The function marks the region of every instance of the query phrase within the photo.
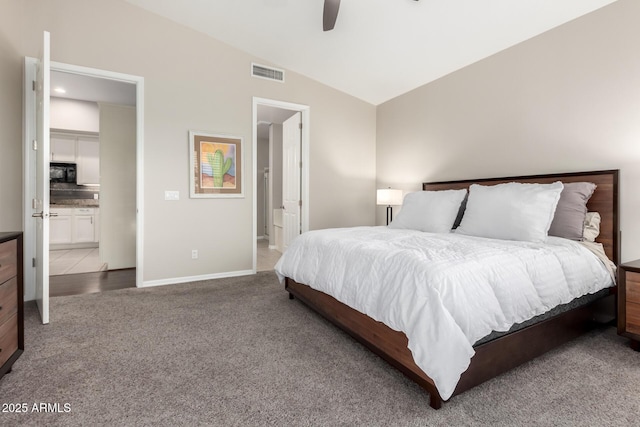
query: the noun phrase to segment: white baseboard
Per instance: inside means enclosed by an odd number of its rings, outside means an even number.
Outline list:
[[[50,250],[61,250],[76,249],[99,248],[99,242],[87,242],[85,243],[80,243],[58,244],[50,244],[49,247]]]
[[[191,282],[222,278],[245,276],[248,275],[256,274],[256,271],[252,270],[243,270],[241,271],[227,272],[210,274],[195,276],[189,276],[173,278],[144,281],[141,287],[150,287],[168,285]]]

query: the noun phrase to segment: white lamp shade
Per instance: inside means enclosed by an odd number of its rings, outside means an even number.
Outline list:
[[[395,205],[402,205],[402,190],[389,188],[387,189],[377,189],[377,205],[388,205],[386,206]]]

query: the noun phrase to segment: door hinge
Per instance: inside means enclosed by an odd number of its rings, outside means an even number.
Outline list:
[[[302,161],[299,162],[299,166],[302,170]]]
[[[299,129],[302,129],[303,127],[303,125],[301,121],[299,124]]]
[[[36,91],[36,82],[34,79],[32,82],[32,90],[35,91]]]
[[[36,267],[36,258],[32,258],[32,267]]]
[[[299,203],[299,207],[302,207],[302,200],[299,200],[298,205]]]
[[[37,151],[38,147],[37,149],[38,143],[37,145],[37,140],[33,139],[35,140],[32,140],[32,149],[35,151]]]

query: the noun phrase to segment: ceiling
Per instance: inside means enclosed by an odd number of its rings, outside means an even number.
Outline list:
[[[85,101],[101,102],[124,105],[134,106],[136,103],[136,87],[134,84],[113,80],[57,71],[52,71],[50,83],[51,90],[50,95],[54,97],[74,99]],[[55,89],[63,89],[65,93],[60,93]]]
[[[299,73],[372,104],[377,105],[610,3],[615,0],[342,0],[334,31],[322,32],[323,0],[180,0],[125,0],[130,3],[190,27],[253,55],[275,66]]]
[[[257,139],[269,139],[269,128],[271,124],[282,124],[287,119],[291,117],[297,111],[263,105],[257,105],[257,129]]]

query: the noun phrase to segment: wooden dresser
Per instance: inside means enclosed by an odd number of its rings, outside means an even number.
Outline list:
[[[631,339],[631,345],[634,350],[640,351],[640,260],[631,262],[620,265],[619,269],[618,286],[618,333]]]
[[[0,378],[11,371],[12,365],[24,351],[23,276],[23,238],[21,232],[0,232]]]

